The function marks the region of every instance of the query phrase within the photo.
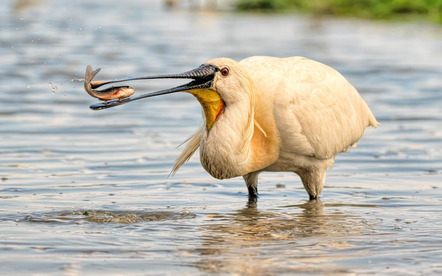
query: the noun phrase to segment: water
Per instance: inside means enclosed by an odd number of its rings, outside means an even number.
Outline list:
[[[193,11],[188,9],[166,10],[156,1],[6,1],[0,8],[0,142],[0,274],[61,274],[228,275],[351,274],[442,274],[442,50],[442,27],[415,23],[370,22],[347,19],[316,19],[295,15],[235,14],[227,12]],[[174,73],[192,69],[211,58],[225,56],[239,60],[252,55],[288,56],[301,55],[326,63],[344,74],[358,89],[382,125],[376,129],[368,129],[356,148],[337,157],[335,167],[329,171],[321,202],[310,203],[298,177],[289,173],[263,173],[260,179],[260,197],[257,204],[248,204],[246,188],[241,178],[222,181],[211,178],[201,167],[196,155],[173,177],[166,177],[181,149],[175,147],[201,125],[200,105],[190,95],[176,94],[141,101],[102,111],[90,111],[88,106],[96,101],[84,92],[81,81],[87,64],[102,68],[101,79],[161,73]],[[138,94],[182,83],[168,80],[132,83]]]

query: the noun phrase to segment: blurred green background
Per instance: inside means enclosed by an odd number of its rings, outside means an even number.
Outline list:
[[[238,0],[235,5],[236,9],[244,11],[254,10],[265,11],[275,11],[279,12],[288,11],[294,11],[319,15],[333,15],[357,17],[384,19],[416,19],[435,22],[442,23],[442,18],[441,14],[442,8],[442,0],[356,0],[266,0]]]

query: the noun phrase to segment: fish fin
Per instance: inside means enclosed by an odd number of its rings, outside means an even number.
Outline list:
[[[88,65],[86,69],[85,80],[85,82],[90,83],[95,76],[100,72],[101,68],[99,68],[95,70],[93,70],[91,65]]]

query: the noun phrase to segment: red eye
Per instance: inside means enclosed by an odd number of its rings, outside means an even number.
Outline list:
[[[229,73],[229,69],[225,67],[226,68],[221,69],[221,73],[223,76],[227,76]]]

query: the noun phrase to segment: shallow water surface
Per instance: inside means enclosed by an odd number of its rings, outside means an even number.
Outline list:
[[[197,11],[186,8],[164,9],[161,2],[148,1],[10,1],[0,6],[0,76],[0,274],[77,274],[218,275],[365,274],[442,274],[442,51],[442,27],[411,23],[370,22],[347,19],[316,19],[294,15],[237,14],[226,12]],[[382,125],[376,129],[368,129],[356,148],[336,158],[335,168],[329,170],[321,201],[309,202],[298,176],[290,173],[263,173],[260,177],[260,197],[257,203],[247,203],[247,190],[241,178],[220,181],[212,178],[203,170],[196,154],[173,178],[168,175],[181,149],[175,147],[196,130],[202,122],[200,106],[190,95],[176,94],[140,101],[106,110],[91,111],[89,105],[98,102],[85,93],[81,82],[86,66],[101,67],[100,79],[187,71],[214,57],[226,56],[239,60],[252,55],[288,56],[301,55],[323,62],[337,69],[355,85]],[[170,87],[180,81],[163,80],[132,83],[138,93]]]

